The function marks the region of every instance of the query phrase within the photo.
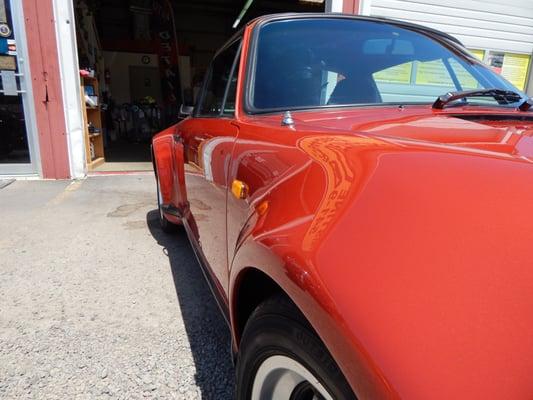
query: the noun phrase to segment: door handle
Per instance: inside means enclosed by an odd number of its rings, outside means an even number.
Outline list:
[[[232,181],[231,191],[235,198],[240,199],[245,199],[248,197],[249,193],[249,188],[247,184],[244,182],[236,179]]]

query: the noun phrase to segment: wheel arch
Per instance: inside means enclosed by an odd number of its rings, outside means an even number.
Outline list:
[[[340,368],[355,394],[360,398],[389,398],[394,391],[373,361],[368,355],[360,343],[353,347],[354,343],[347,337],[342,335],[340,326],[329,323],[318,323],[325,315],[320,311],[317,303],[310,305],[306,313],[303,307],[313,296],[297,284],[293,287],[290,281],[285,281],[283,277],[268,273],[270,268],[263,269],[255,265],[241,268],[235,275],[233,282],[230,282],[230,312],[234,357],[238,354],[243,331],[247,322],[258,305],[268,298],[280,293],[292,302],[310,328],[324,344]],[[350,347],[351,351],[344,351]]]
[[[246,323],[253,312],[259,305],[268,298],[276,294],[282,294],[290,299],[290,297],[275,280],[260,269],[255,267],[247,267],[240,271],[239,275],[236,277],[232,295],[231,309],[231,313],[233,321],[233,332],[235,344],[238,346]]]

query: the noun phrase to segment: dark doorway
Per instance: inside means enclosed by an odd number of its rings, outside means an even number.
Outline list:
[[[220,46],[250,20],[260,15],[287,12],[324,12],[326,0],[254,0],[237,27],[233,26],[245,4],[246,0],[110,0],[106,1],[74,0],[76,7],[80,67],[94,70],[100,84],[100,96],[103,100],[102,119],[106,162],[145,162],[150,160],[150,143],[153,135],[176,122],[181,102],[193,103],[211,59]],[[97,168],[101,170],[106,168],[105,164]]]

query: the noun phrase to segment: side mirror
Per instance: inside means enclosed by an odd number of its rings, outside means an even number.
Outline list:
[[[189,105],[181,104],[179,111],[179,118],[183,119],[188,117],[188,116],[192,115],[194,108],[194,107]]]

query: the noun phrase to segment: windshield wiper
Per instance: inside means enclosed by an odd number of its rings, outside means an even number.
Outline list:
[[[527,111],[531,108],[533,107],[533,98],[528,98],[518,106],[518,110],[523,111]]]
[[[439,96],[432,106],[435,109],[442,109],[449,103],[460,99],[464,99],[470,97],[492,97],[501,105],[511,104],[522,100],[522,96],[514,91],[498,89],[492,88],[494,89],[487,89],[473,90],[449,92],[443,95]]]

